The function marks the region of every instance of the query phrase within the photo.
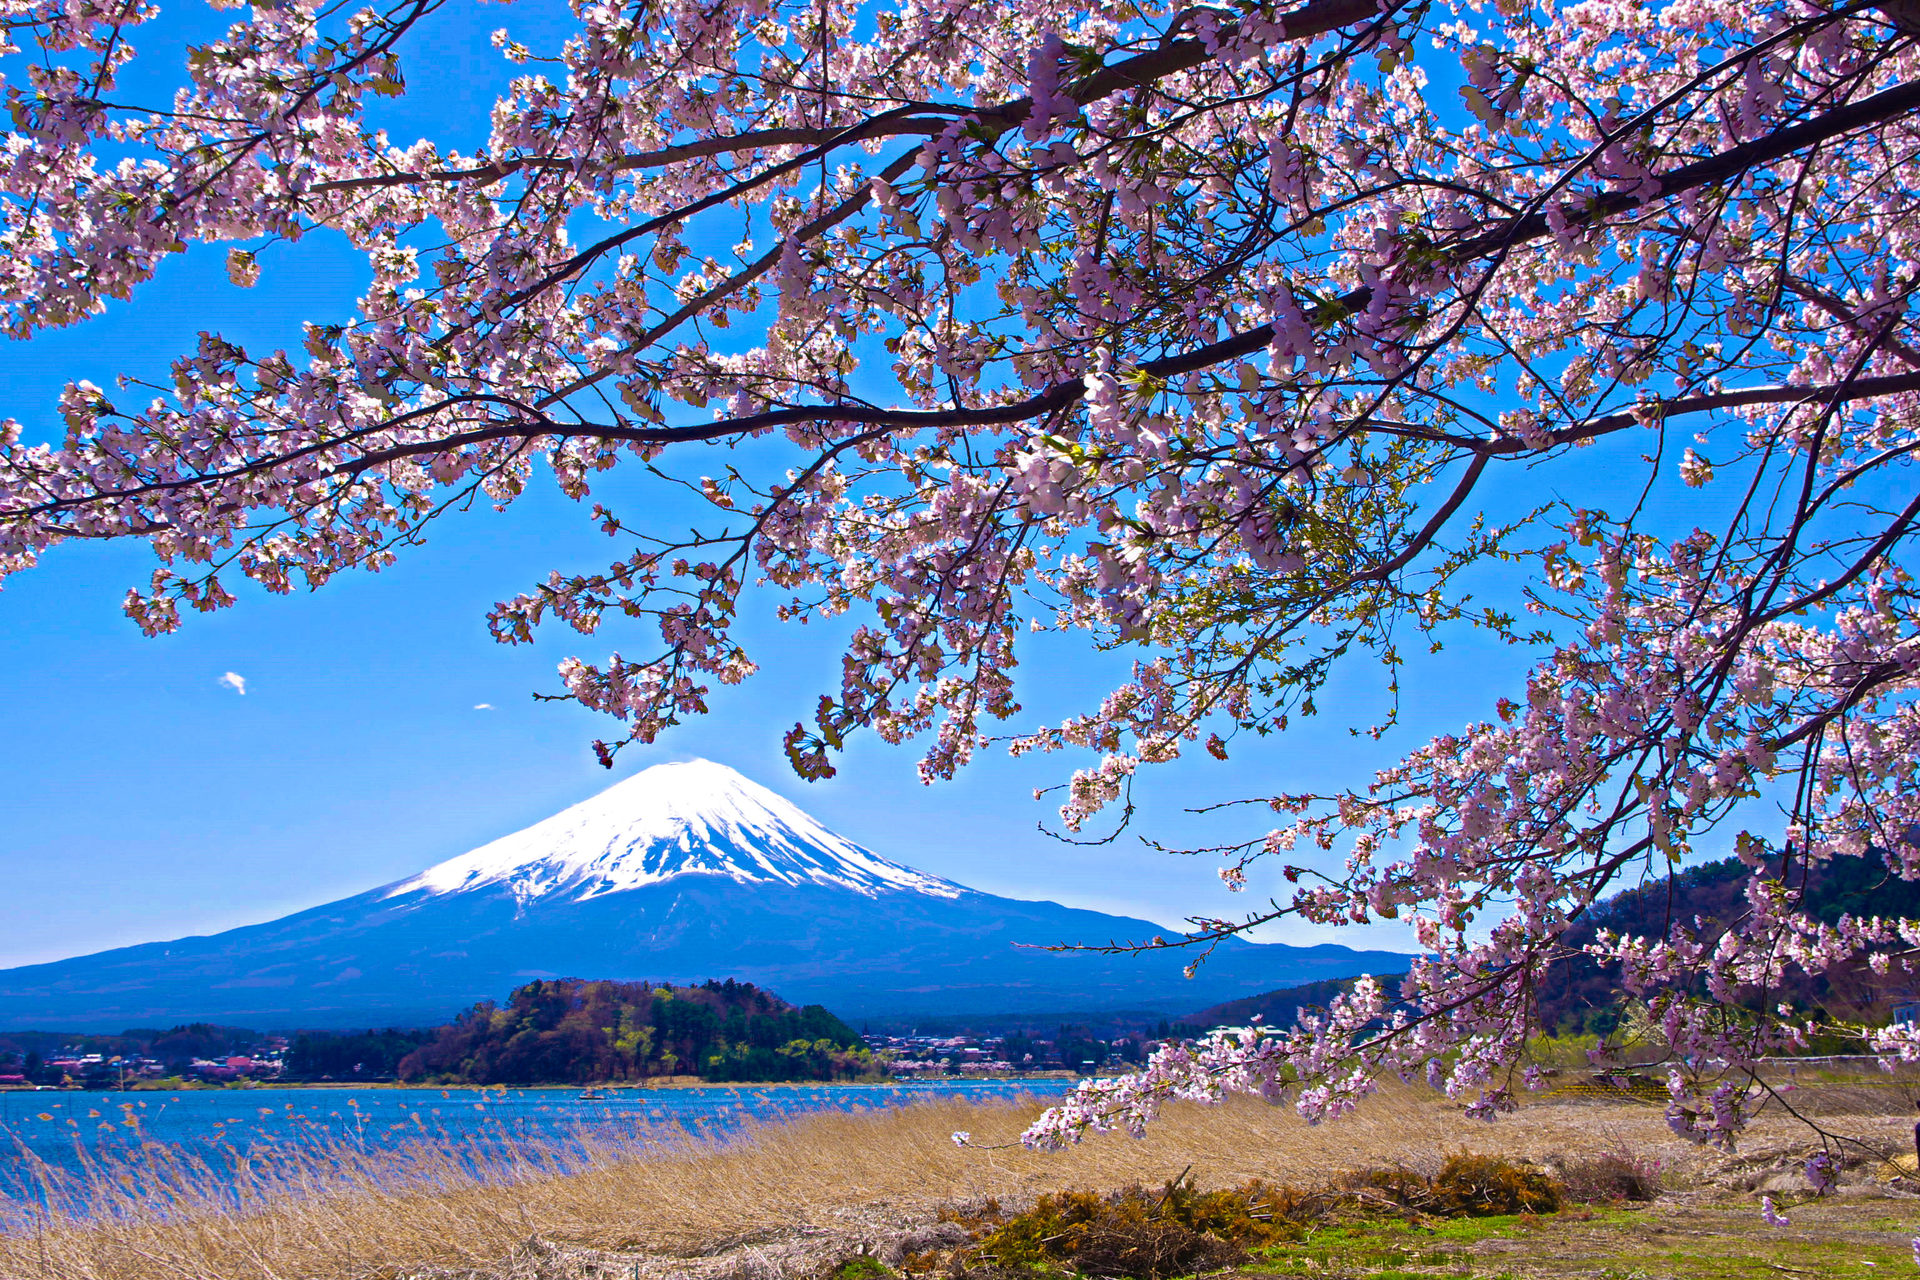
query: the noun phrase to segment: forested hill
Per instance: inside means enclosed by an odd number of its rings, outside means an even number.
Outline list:
[[[1602,930],[1629,935],[1666,937],[1670,921],[1682,922],[1710,943],[1749,909],[1744,894],[1748,870],[1738,859],[1728,858],[1687,868],[1606,898],[1589,910],[1562,939],[1570,949],[1585,946]],[[1790,884],[1811,916],[1831,924],[1843,915],[1920,918],[1920,885],[1892,876],[1878,853],[1807,869],[1797,864],[1787,870]],[[1612,1032],[1624,1015],[1618,968],[1579,954],[1558,961],[1536,990],[1540,1025],[1549,1032]],[[1805,1007],[1818,1006],[1847,1019],[1884,1021],[1894,1005],[1920,1000],[1920,985],[1853,965],[1813,983],[1801,975],[1771,999],[1786,998]],[[1354,979],[1344,977],[1289,987],[1209,1007],[1183,1018],[1173,1032],[1187,1035],[1218,1026],[1246,1026],[1257,1014],[1269,1027],[1290,1027],[1303,1009],[1323,1008],[1334,996],[1351,991]],[[1397,995],[1404,974],[1377,975],[1389,993]]]
[[[513,991],[504,1004],[480,1002],[399,1062],[399,1075],[408,1081],[483,1085],[627,1081],[682,1073],[717,1081],[821,1080],[856,1077],[872,1071],[871,1058],[859,1035],[820,1005],[797,1008],[750,983],[710,981],[697,986],[562,979],[533,981]]]
[[[1602,930],[1631,935],[1666,937],[1670,921],[1681,922],[1710,942],[1749,910],[1744,893],[1748,870],[1736,858],[1728,858],[1688,868],[1605,899],[1588,912],[1563,939],[1569,947],[1583,946]],[[1847,858],[1808,869],[1797,863],[1787,871],[1788,886],[1800,894],[1803,910],[1829,924],[1843,916],[1920,917],[1920,885],[1889,874],[1883,859],[1875,852],[1864,858]],[[1538,990],[1540,1023],[1549,1030],[1609,1032],[1621,1017],[1618,969],[1581,956],[1559,962]],[[1801,977],[1780,994],[1803,1005],[1819,1005],[1848,1018],[1883,1019],[1893,1004],[1920,997],[1920,991],[1891,978],[1880,979],[1857,965],[1814,983]]]
[[[1247,1026],[1256,1016],[1269,1026],[1283,1028],[1291,1026],[1303,1009],[1323,1009],[1335,996],[1349,993],[1357,979],[1350,977],[1319,981],[1281,989],[1212,1006],[1181,1019],[1181,1030],[1202,1031],[1220,1026]],[[1405,973],[1373,974],[1389,993],[1397,993]]]

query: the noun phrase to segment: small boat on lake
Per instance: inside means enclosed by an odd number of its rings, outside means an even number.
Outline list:
[[[592,1087],[587,1087],[581,1091],[576,1100],[581,1101],[606,1101],[610,1100],[608,1095]]]

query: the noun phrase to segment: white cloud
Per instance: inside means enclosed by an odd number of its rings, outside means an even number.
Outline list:
[[[473,709],[477,711],[490,711],[496,709],[492,704],[483,702],[474,705]]]
[[[219,677],[218,684],[231,689],[243,697],[247,691],[247,678],[229,670]]]

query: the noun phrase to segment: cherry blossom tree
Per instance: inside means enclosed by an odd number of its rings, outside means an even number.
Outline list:
[[[150,634],[233,603],[238,578],[280,594],[393,561],[431,521],[481,500],[505,507],[544,471],[621,547],[603,572],[555,575],[492,610],[497,638],[523,644],[545,623],[616,632],[631,652],[562,664],[565,694],[619,721],[600,756],[654,737],[754,670],[733,623],[761,596],[791,620],[852,615],[840,684],[786,740],[796,769],[820,777],[851,732],[925,743],[924,776],[946,777],[987,744],[1092,753],[1066,789],[1070,829],[1119,802],[1144,767],[1287,728],[1345,662],[1384,663],[1466,628],[1512,643],[1511,698],[1344,794],[1263,796],[1244,842],[1219,850],[1230,885],[1270,858],[1295,890],[1240,919],[1195,922],[1198,947],[1268,920],[1409,921],[1424,951],[1399,994],[1368,980],[1317,1019],[1166,1050],[1136,1077],[1088,1084],[1030,1135],[1039,1144],[1148,1120],[1162,1099],[1249,1088],[1334,1116],[1391,1074],[1419,1073],[1489,1115],[1520,1086],[1536,988],[1572,923],[1603,894],[1697,854],[1735,852],[1754,869],[1736,927],[1597,940],[1667,1044],[1675,1130],[1725,1142],[1765,1087],[1755,1063],[1823,1031],[1861,1035],[1889,1062],[1920,1060],[1920,1030],[1827,1026],[1775,997],[1789,978],[1851,966],[1906,973],[1920,926],[1902,919],[1813,920],[1797,904],[1809,867],[1869,855],[1920,879],[1915,538],[1920,361],[1912,304],[1920,269],[1920,5],[1913,0],[1326,0],[1072,7],[956,0],[576,0],[564,43],[495,37],[508,71],[483,144],[469,151],[388,136],[381,99],[405,94],[408,42],[447,16],[445,0],[261,3],[188,56],[170,100],[138,104],[119,88],[159,10],[142,0],[2,0],[7,108],[0,321],[20,341],[136,295],[167,256],[219,243],[240,286],[297,262],[301,238],[326,229],[365,250],[371,280],[353,315],[313,318],[300,351],[257,351],[207,333],[159,385],[68,386],[62,433],[33,422],[0,427],[0,575],[67,539],[144,538],[161,562],[125,609]],[[1054,630],[1135,659],[1131,678],[1061,725],[1018,720],[1019,636]],[[598,474],[619,467],[685,486],[715,510],[714,532],[675,537],[590,499]]]

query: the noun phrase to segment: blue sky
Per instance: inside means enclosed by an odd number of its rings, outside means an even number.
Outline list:
[[[613,726],[573,705],[534,702],[532,692],[554,692],[559,658],[639,646],[613,627],[592,640],[556,631],[532,647],[504,648],[486,636],[485,609],[552,570],[597,568],[622,547],[593,532],[585,512],[544,483],[502,515],[485,509],[444,523],[388,572],[342,577],[317,594],[273,599],[245,591],[241,606],[148,641],[120,614],[119,601],[154,565],[143,544],[65,546],[0,588],[0,696],[8,710],[0,754],[10,800],[0,814],[0,967],[263,920],[387,882],[539,819],[646,765],[699,754],[735,766],[881,854],[986,890],[1123,912],[1173,924],[1189,913],[1228,911],[1277,886],[1258,878],[1245,900],[1223,892],[1210,866],[1151,852],[1129,836],[1101,848],[1071,848],[1036,831],[1056,806],[1030,797],[1085,760],[989,757],[955,783],[921,787],[913,751],[859,738],[833,781],[808,786],[788,773],[778,739],[838,678],[831,634],[775,624],[764,596],[745,633],[763,673],[714,699],[714,715],[622,757],[613,778],[595,765],[587,743]],[[255,347],[297,344],[300,320],[344,320],[362,281],[361,260],[337,240],[319,235],[265,255],[262,287],[244,292],[225,281],[222,248],[201,247],[173,261],[131,302],[76,328],[0,347],[0,415],[20,418],[32,439],[54,435],[53,400],[64,380],[158,373],[205,328]],[[1180,845],[1257,832],[1256,822],[1202,824],[1182,815],[1186,803],[1355,781],[1439,729],[1459,726],[1520,685],[1522,666],[1471,641],[1423,667],[1407,682],[1408,725],[1380,745],[1350,739],[1346,727],[1368,720],[1378,673],[1358,666],[1322,701],[1333,711],[1278,741],[1242,742],[1224,766],[1201,753],[1149,776],[1136,832]],[[500,62],[485,40],[491,26],[538,31],[538,9],[454,6],[459,16],[404,62],[414,93],[392,116],[392,133],[475,142]],[[1045,723],[1089,707],[1123,663],[1056,641],[1029,648],[1022,701]],[[673,502],[630,471],[599,483],[593,499],[671,516]],[[1401,933],[1338,934],[1355,945],[1398,945]],[[161,48],[180,34],[161,29],[143,40],[162,71]],[[1283,927],[1275,940],[1318,941],[1336,935]]]

